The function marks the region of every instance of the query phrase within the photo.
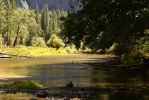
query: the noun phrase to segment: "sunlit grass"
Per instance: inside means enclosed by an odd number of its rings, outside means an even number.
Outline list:
[[[66,49],[64,48],[55,49],[57,48],[40,47],[30,47],[22,46],[18,46],[14,48],[13,47],[9,47],[1,48],[0,51],[2,53],[16,55],[22,55],[26,56],[24,55],[31,56],[42,56],[57,55],[67,55],[71,53],[68,53]]]

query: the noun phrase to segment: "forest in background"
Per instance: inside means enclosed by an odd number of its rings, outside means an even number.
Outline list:
[[[58,48],[60,47],[64,47],[64,43],[62,41],[58,36],[63,26],[62,24],[62,20],[59,20],[62,18],[67,16],[67,12],[63,10],[49,10],[47,5],[41,10],[38,9],[38,5],[35,10],[29,10],[17,7],[16,4],[15,0],[6,0],[4,3],[4,0],[0,0],[0,43],[4,45],[11,46],[15,47],[16,45],[35,46],[46,47],[46,46]],[[53,42],[54,40],[54,44]]]

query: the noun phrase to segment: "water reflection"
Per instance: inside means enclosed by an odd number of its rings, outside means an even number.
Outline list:
[[[118,94],[103,94],[97,95],[92,97],[91,100],[149,100],[149,96],[140,94],[126,93],[122,93],[124,94],[120,93]]]
[[[80,63],[88,60],[92,62],[95,61],[93,60],[97,61],[98,56],[92,55],[88,55],[86,56],[70,56],[62,57],[64,56],[57,57],[59,56],[44,58],[28,59],[22,58],[4,59],[0,59],[0,66],[1,70],[0,71],[0,75],[4,75],[4,74],[9,76],[14,75],[27,76],[25,77],[11,78],[11,77],[6,80],[1,80],[0,83],[5,83],[17,80],[37,80],[43,83],[48,86],[51,85],[64,85],[68,82],[71,81],[73,82],[75,86],[88,87],[95,87],[106,88],[111,87],[109,88],[124,87],[134,88],[141,87],[149,87],[149,70],[147,69],[132,69],[126,70],[128,69],[111,68],[107,68],[100,66],[99,66],[98,70],[90,68],[88,69],[84,69],[87,67],[92,67],[92,66],[85,65]],[[133,94],[102,94],[94,96],[91,100],[148,100],[149,98],[147,95]],[[74,62],[78,62],[79,63],[74,63]]]

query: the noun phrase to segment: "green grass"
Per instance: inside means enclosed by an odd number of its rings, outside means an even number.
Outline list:
[[[10,89],[41,89],[45,87],[36,81],[17,81],[15,82],[14,82],[8,85],[7,88]]]
[[[11,47],[7,47],[3,48],[0,49],[0,53],[10,54],[14,55],[18,55],[33,56],[42,56],[57,55],[69,55],[70,53],[64,48],[55,49],[57,48],[40,47],[33,47],[19,46],[14,47],[16,48]],[[73,54],[72,52],[71,54]]]

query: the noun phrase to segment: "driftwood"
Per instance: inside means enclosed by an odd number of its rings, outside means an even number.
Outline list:
[[[1,54],[0,52],[0,58],[11,58],[11,56],[7,54]]]
[[[0,58],[6,58],[19,57],[30,58],[34,58],[36,57],[25,55],[16,55],[10,54],[0,53]]]

